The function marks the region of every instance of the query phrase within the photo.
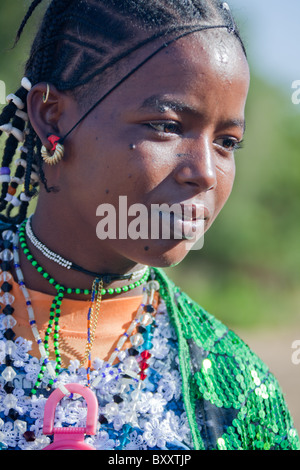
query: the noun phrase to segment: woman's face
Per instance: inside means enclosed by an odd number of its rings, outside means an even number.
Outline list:
[[[113,259],[129,259],[136,262],[156,266],[169,266],[183,260],[192,244],[177,238],[171,228],[170,237],[164,238],[151,234],[151,223],[154,205],[166,205],[180,204],[185,208],[194,208],[184,223],[180,216],[176,228],[181,227],[185,235],[190,235],[189,231],[204,225],[204,232],[209,228],[224,205],[231,192],[235,174],[234,152],[244,135],[244,111],[249,83],[249,72],[247,63],[238,41],[225,32],[218,39],[209,32],[202,32],[179,40],[151,59],[112,93],[82,121],[66,141],[66,153],[58,171],[52,172],[49,177],[55,175],[55,181],[48,181],[60,187],[60,192],[46,196],[60,201],[62,210],[65,206],[76,221],[79,233],[92,244],[95,256]],[[124,200],[128,209],[135,204],[142,204],[148,215],[143,221],[143,228],[137,226],[137,218],[140,213],[127,215],[127,225],[136,220],[136,231],[148,234],[148,239],[137,238],[124,232],[125,215],[124,210]],[[59,125],[62,136],[81,118],[83,112],[75,102],[64,112]],[[116,212],[116,240],[112,218],[106,218],[108,238],[104,240],[99,239],[101,224],[108,215],[103,204],[109,204]],[[195,221],[196,208],[200,220]],[[103,94],[99,90],[99,96],[95,96],[95,101]],[[121,216],[123,227],[118,225]],[[120,195],[123,206],[119,208]]]

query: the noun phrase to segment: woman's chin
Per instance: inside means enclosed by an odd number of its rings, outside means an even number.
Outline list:
[[[201,242],[193,242],[190,240],[157,240],[144,244],[143,250],[137,249],[136,252],[131,254],[127,253],[131,259],[137,262],[137,263],[159,268],[173,267],[179,264],[188,254],[191,249],[199,249],[202,247]],[[199,244],[199,248],[197,248],[197,244]]]

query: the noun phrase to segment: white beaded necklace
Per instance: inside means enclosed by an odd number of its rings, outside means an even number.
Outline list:
[[[31,224],[32,215],[27,218],[25,228],[26,234],[31,242],[44,256],[63,267],[67,269],[74,269],[75,264],[71,261],[68,260],[56,253],[51,250],[36,237],[33,232]],[[132,281],[142,276],[147,272],[148,266],[145,267],[132,273],[128,278]]]

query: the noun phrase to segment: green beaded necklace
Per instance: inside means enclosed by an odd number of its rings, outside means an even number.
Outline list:
[[[88,289],[72,288],[66,287],[56,282],[54,278],[50,274],[46,272],[43,268],[34,258],[30,251],[26,241],[25,226],[27,221],[26,220],[19,226],[19,238],[20,246],[24,254],[29,261],[32,265],[41,275],[44,278],[58,291],[59,289],[63,288],[66,294],[78,294],[91,295],[92,291]],[[102,296],[107,294],[111,295],[115,294],[119,294],[123,292],[127,292],[136,288],[140,286],[146,282],[149,276],[150,269],[148,268],[145,273],[140,280],[134,282],[124,286],[115,288],[101,289],[101,294]]]
[[[101,300],[103,295],[107,294],[111,295],[118,294],[132,290],[142,285],[147,282],[150,272],[150,268],[147,269],[143,276],[139,280],[122,287],[104,289],[102,281],[94,283],[97,287],[92,289],[69,288],[57,283],[55,279],[48,273],[44,269],[34,258],[27,244],[25,229],[26,220],[19,226],[19,244],[24,254],[28,260],[41,276],[45,279],[55,288],[57,292],[51,304],[49,320],[44,339],[44,345],[45,349],[49,354],[49,342],[50,336],[53,330],[53,342],[55,357],[55,371],[57,375],[61,367],[61,356],[59,348],[59,320],[61,312],[61,305],[64,298],[65,294],[81,294],[88,295]],[[45,365],[43,365],[38,377],[38,381],[40,384],[46,369]],[[91,344],[87,345],[87,350],[91,350]],[[95,308],[99,311],[99,305]],[[95,322],[98,321],[96,317]]]

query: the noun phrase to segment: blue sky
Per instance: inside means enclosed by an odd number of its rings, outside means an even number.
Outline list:
[[[300,0],[226,0],[231,7],[235,17],[239,23],[240,29],[245,40],[250,61],[255,68],[255,72],[264,77],[269,81],[280,86],[284,92],[290,93],[291,85],[294,80],[300,80]]]

